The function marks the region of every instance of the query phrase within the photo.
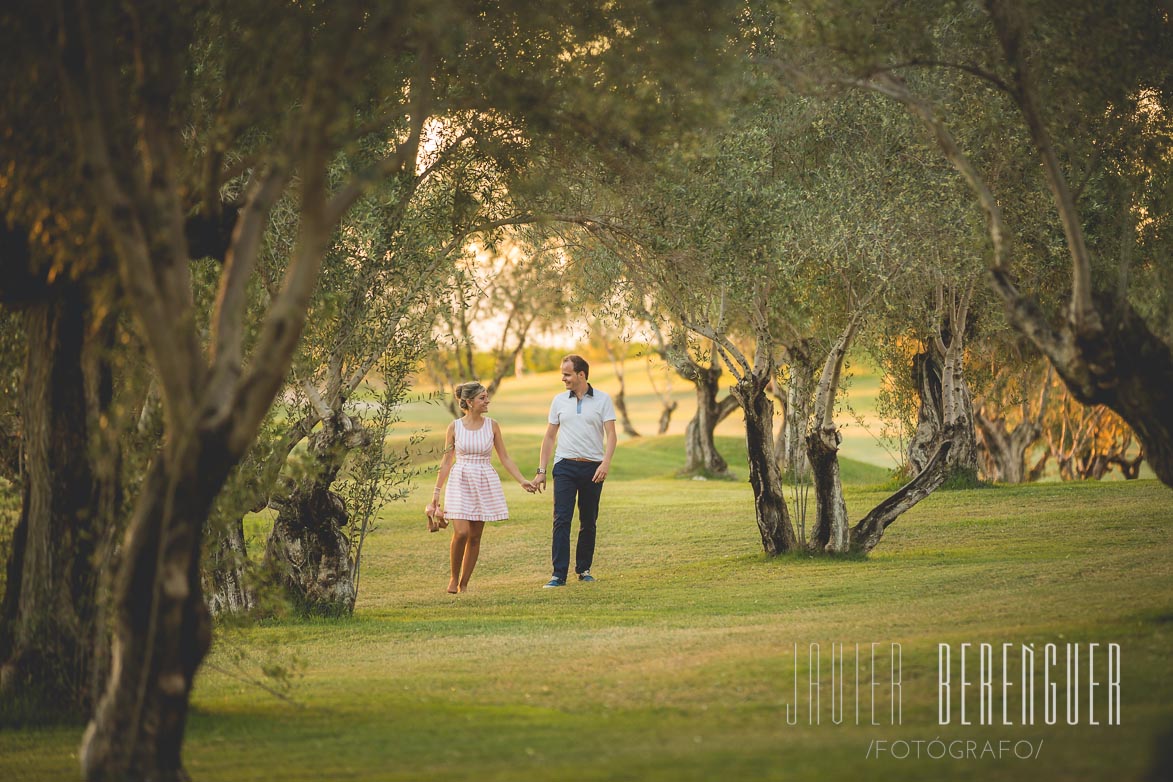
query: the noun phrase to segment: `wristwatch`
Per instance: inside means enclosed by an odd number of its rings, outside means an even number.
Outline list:
[[[546,469],[544,468],[538,468],[536,472],[536,474],[542,475],[546,474]]]

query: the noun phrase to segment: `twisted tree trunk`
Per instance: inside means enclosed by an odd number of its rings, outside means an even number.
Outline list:
[[[861,306],[853,316],[828,353],[820,375],[813,405],[815,429],[808,435],[806,443],[816,497],[816,517],[809,544],[811,549],[833,553],[847,552],[849,543],[847,510],[842,488],[837,453],[841,438],[834,421],[834,405],[841,379],[843,364],[864,312]]]
[[[768,369],[759,374],[752,373],[738,381],[731,391],[745,414],[746,437],[751,483],[755,498],[755,513],[764,551],[771,556],[795,550],[799,545],[790,517],[784,494],[782,479],[773,451],[773,404],[765,390],[770,374]]]
[[[820,426],[808,435],[807,452],[811,467],[816,498],[816,517],[809,545],[814,550],[840,553],[848,549],[848,514],[842,488],[837,452],[842,438],[834,425],[828,427]]]
[[[697,411],[686,427],[685,440],[686,462],[682,473],[721,476],[728,476],[728,464],[717,450],[715,443],[715,427],[739,406],[738,400],[731,395],[717,401],[722,373],[719,366],[703,367],[694,364],[695,369],[680,374],[696,384]]]
[[[977,450],[972,395],[964,375],[964,335],[968,322],[968,310],[975,284],[971,281],[961,290],[942,281],[937,284],[936,297],[937,325],[927,341],[926,350],[914,357],[913,372],[920,403],[917,429],[909,447],[909,467],[913,475],[922,472],[936,451],[946,426],[953,424],[949,460],[950,470],[977,475]]]
[[[1008,425],[1005,417],[996,415],[987,416],[984,409],[975,411],[975,418],[981,437],[981,444],[989,461],[989,476],[991,480],[1012,484],[1027,482],[1029,474],[1026,463],[1027,454],[1031,447],[1042,435],[1042,426],[1035,420],[1025,419],[1012,429]]]
[[[944,419],[943,399],[942,394],[943,358],[936,353],[934,345],[930,343],[924,350],[913,357],[912,374],[918,398],[917,426],[908,446],[908,470],[913,475],[923,470],[933,455],[933,443],[938,442]]]
[[[329,489],[329,482],[319,480],[297,488],[277,503],[279,514],[269,538],[265,554],[266,569],[272,572],[285,593],[299,610],[309,615],[342,615],[352,611],[354,592],[350,563],[350,542],[346,530],[349,517],[343,499]]]
[[[880,541],[887,528],[901,515],[938,488],[948,477],[951,471],[948,462],[949,453],[953,445],[953,432],[951,427],[947,427],[937,448],[923,470],[900,489],[879,504],[850,530],[850,549],[865,553],[870,552]]]
[[[355,588],[352,578],[350,541],[348,532],[349,514],[344,501],[331,488],[349,452],[368,444],[366,431],[342,412],[326,417],[322,430],[310,437],[309,451],[314,462],[310,478],[292,487],[288,494],[272,501],[279,513],[266,546],[265,566],[298,608],[309,614],[338,615],[353,611]]]

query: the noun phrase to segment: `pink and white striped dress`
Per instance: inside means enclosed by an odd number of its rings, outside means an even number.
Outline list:
[[[499,477],[491,464],[491,456],[493,449],[493,427],[491,419],[485,418],[482,426],[475,431],[466,429],[462,419],[455,420],[455,460],[448,479],[445,498],[445,514],[446,518],[488,522],[508,519],[508,509]]]

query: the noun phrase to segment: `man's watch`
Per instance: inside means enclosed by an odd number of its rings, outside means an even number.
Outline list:
[[[544,468],[538,468],[536,472],[536,474],[542,475],[546,474],[546,469]]]

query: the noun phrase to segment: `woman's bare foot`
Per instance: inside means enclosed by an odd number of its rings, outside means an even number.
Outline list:
[[[451,580],[446,591],[450,594],[458,594],[458,585],[456,580]]]

